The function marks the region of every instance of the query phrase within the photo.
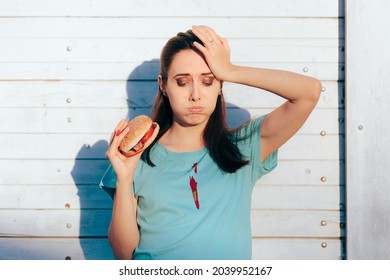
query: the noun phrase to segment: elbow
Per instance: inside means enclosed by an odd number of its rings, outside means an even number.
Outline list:
[[[114,255],[117,260],[131,260],[132,258],[133,253],[135,249],[135,246],[120,246],[114,242],[111,242],[110,240],[110,245],[112,249]]]
[[[125,250],[121,249],[117,250],[113,249],[113,254],[114,252],[115,259],[120,260],[132,260],[132,252],[130,251]]]
[[[312,81],[310,89],[308,92],[309,92],[309,99],[316,105],[320,97],[322,90],[322,84],[318,79],[312,78]]]
[[[314,109],[314,108],[317,104],[321,94],[322,90],[322,83],[317,79],[310,77],[305,77],[305,81],[304,85],[301,89],[301,90],[297,95],[298,97],[294,99],[290,100],[290,102],[295,103],[299,103],[303,104],[312,110]]]
[[[110,235],[108,239],[108,240],[111,247],[114,255],[117,260],[131,260],[133,255],[133,253],[137,245],[138,244],[133,244],[133,242],[124,242],[126,243],[119,242],[114,238],[110,238]]]

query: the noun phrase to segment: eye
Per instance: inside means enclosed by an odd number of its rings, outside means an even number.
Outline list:
[[[187,85],[188,84],[188,80],[186,79],[177,79],[176,81],[178,86],[181,87],[183,87]]]
[[[203,84],[206,86],[211,86],[213,84],[214,80],[213,78],[211,78],[203,80]]]

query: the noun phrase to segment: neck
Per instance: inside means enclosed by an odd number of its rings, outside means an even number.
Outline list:
[[[188,127],[184,127],[174,123],[168,130],[160,139],[159,142],[167,148],[175,152],[190,152],[197,151],[204,148],[203,133],[204,128],[199,126]]]

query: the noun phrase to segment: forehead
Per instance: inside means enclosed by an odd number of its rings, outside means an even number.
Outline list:
[[[188,74],[193,75],[210,72],[210,69],[207,64],[203,57],[199,54],[192,50],[183,50],[176,54],[173,59],[168,73],[169,76],[174,76],[178,74],[182,74],[184,73]]]

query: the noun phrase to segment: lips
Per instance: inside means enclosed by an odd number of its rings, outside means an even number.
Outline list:
[[[190,107],[188,108],[189,112],[194,113],[200,113],[205,109],[202,107],[195,106],[197,107]]]

